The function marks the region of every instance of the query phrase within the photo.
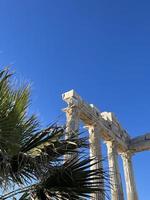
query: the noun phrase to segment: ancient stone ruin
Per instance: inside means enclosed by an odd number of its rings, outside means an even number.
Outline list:
[[[68,131],[77,131],[79,128],[80,119],[84,123],[86,128],[87,128],[89,133],[90,147],[90,156],[95,157],[99,160],[103,159],[101,151],[100,140],[104,141],[107,147],[108,157],[108,161],[109,167],[113,173],[109,173],[111,177],[110,180],[112,186],[111,189],[111,200],[123,200],[124,198],[121,176],[120,175],[118,161],[118,155],[122,155],[121,156],[123,163],[124,172],[126,185],[126,192],[128,200],[138,200],[138,197],[135,184],[132,163],[132,155],[136,153],[150,149],[150,134],[146,134],[139,137],[131,138],[129,134],[122,128],[118,121],[115,117],[113,113],[109,112],[100,112],[94,105],[86,103],[74,90],[70,90],[72,91],[67,92],[62,95],[63,100],[68,104],[68,107],[63,110],[66,112],[67,126]],[[105,199],[98,193],[92,197],[97,200]],[[94,167],[98,168],[103,167],[98,164]],[[99,186],[104,188],[104,185]]]

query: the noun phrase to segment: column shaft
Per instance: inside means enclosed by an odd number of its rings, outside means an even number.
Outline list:
[[[138,200],[137,192],[136,191],[136,187],[134,179],[133,167],[132,165],[131,154],[129,153],[125,153],[121,154],[121,155],[123,162],[124,172],[126,185],[127,199],[130,200]]]
[[[106,142],[108,154],[108,159],[110,174],[110,180],[111,194],[112,200],[123,200],[124,198],[122,185],[121,176],[119,170],[118,159],[118,155],[116,147],[114,142],[112,141],[108,141]]]
[[[100,170],[101,168],[103,172],[102,159],[102,155],[100,141],[100,130],[95,126],[90,126],[88,127],[89,135],[90,151],[90,157],[93,158],[94,156],[95,160],[93,160],[93,162],[97,162],[98,163],[92,166],[91,167],[92,171],[94,169],[98,169]],[[93,199],[98,200],[104,200],[105,198],[104,185],[104,181],[103,176],[98,177],[100,178],[99,189],[100,187],[101,191],[96,193],[92,195]]]
[[[79,115],[79,110],[77,106],[72,106],[70,107],[69,107],[64,110],[66,113],[66,139],[72,136],[73,134],[76,138],[78,137],[79,125],[79,120],[80,122]],[[71,157],[75,157],[73,156],[77,155],[76,152],[75,154],[69,155],[64,156],[65,159],[67,159]]]
[[[65,109],[66,115],[66,129],[67,133],[71,134],[69,133],[73,132],[72,133],[78,132],[79,126],[79,111],[77,107],[75,106],[71,106],[73,107],[68,107],[70,108]]]

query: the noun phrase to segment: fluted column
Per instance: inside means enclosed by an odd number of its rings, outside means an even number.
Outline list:
[[[96,126],[86,126],[87,129],[88,127],[89,135],[90,151],[90,157],[93,158],[94,156],[95,160],[93,160],[93,162],[97,162],[98,163],[92,166],[91,167],[92,171],[94,169],[102,169],[103,171],[102,160],[102,156],[100,140],[100,129]],[[99,183],[100,181],[99,185],[99,189],[100,187],[101,191],[96,193],[92,195],[93,199],[98,200],[103,200],[105,199],[104,192],[104,181],[103,176],[98,177],[100,178]]]
[[[114,200],[123,200],[124,198],[122,184],[121,178],[119,170],[118,159],[118,155],[117,150],[115,144],[115,142],[113,141],[106,141],[108,155],[108,159],[110,174],[110,178],[111,194],[111,199]]]
[[[72,105],[64,109],[64,112],[66,112],[66,139],[72,136],[73,135],[75,135],[75,137],[78,137],[79,125],[80,118],[79,117],[79,111],[78,106],[74,105]],[[68,158],[73,156],[73,157],[77,154],[73,154],[71,155],[67,155],[63,158],[67,159],[68,159]]]
[[[129,152],[125,152],[121,154],[121,155],[123,162],[124,172],[126,185],[127,199],[128,200],[138,200],[137,192],[136,191],[136,187],[134,179],[134,175],[132,163],[132,154]]]
[[[69,107],[64,110],[66,113],[66,130],[68,134],[73,133],[78,133],[79,125],[79,119],[80,121],[79,116],[79,111],[78,107],[74,106],[70,106],[72,107]]]

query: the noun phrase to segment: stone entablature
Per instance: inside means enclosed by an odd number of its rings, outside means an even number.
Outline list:
[[[133,153],[142,152],[140,151],[150,150],[150,133],[146,133],[148,134],[145,134],[141,136],[136,137],[130,140],[129,146],[129,150],[133,152]]]
[[[68,109],[72,107],[76,107],[79,110],[80,114],[80,119],[87,125],[91,125],[95,124],[100,127],[101,131],[100,136],[101,134],[102,139],[107,140],[115,140],[119,152],[125,151],[128,149],[128,145],[130,140],[130,136],[128,134],[121,126],[116,118],[113,113],[109,112],[100,112],[93,104],[89,104],[84,101],[83,100],[74,90],[70,90],[72,91],[67,92],[62,95],[63,100],[67,102],[68,106],[69,107],[65,109]]]

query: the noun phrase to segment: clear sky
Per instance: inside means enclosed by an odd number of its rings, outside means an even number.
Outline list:
[[[61,94],[71,89],[75,89],[82,97],[102,110],[113,111],[119,119],[121,123],[133,137],[150,131],[150,2],[146,0],[141,1],[137,0],[128,0],[124,1],[120,0],[106,0],[104,1],[96,0],[0,0],[0,60],[1,68],[6,65],[12,64],[12,69],[16,71],[16,77],[32,83],[32,111],[37,112],[43,124],[45,125],[54,120],[62,113],[61,110],[66,105],[61,99]],[[137,154],[134,158],[134,165],[138,191],[140,200],[150,200],[150,189],[149,185],[150,181],[150,152]]]

